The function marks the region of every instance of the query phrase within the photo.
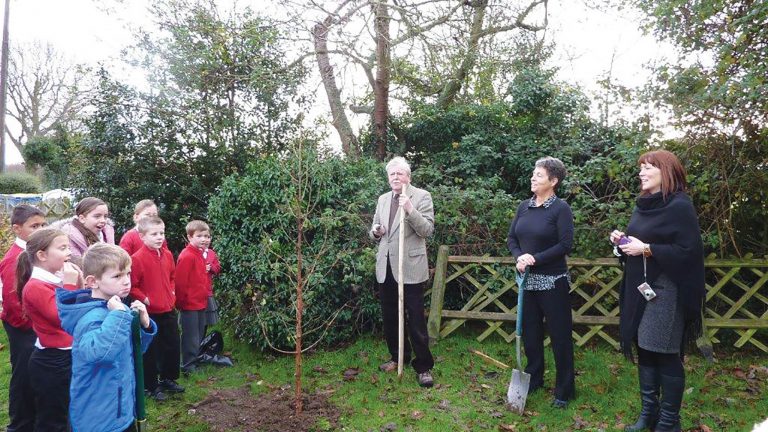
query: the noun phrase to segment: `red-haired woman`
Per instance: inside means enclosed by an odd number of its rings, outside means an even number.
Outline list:
[[[703,247],[697,216],[690,198],[685,192],[686,188],[685,170],[676,156],[669,151],[659,150],[643,154],[639,159],[641,192],[625,233],[616,229],[609,236],[624,264],[624,273],[620,302],[620,330],[622,351],[632,361],[632,347],[637,349],[639,378],[642,406],[638,421],[624,430],[629,432],[650,429],[657,431],[681,431],[680,410],[685,384],[685,375],[682,360],[684,342],[700,335],[704,290],[704,270]]]

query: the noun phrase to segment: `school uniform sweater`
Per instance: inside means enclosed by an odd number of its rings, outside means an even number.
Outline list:
[[[176,290],[176,306],[179,310],[186,311],[198,311],[206,309],[210,281],[206,267],[206,263],[203,257],[203,251],[189,243],[179,255],[176,266],[176,278],[175,282]]]
[[[62,329],[56,304],[55,290],[63,285],[61,279],[49,272],[38,267],[33,267],[30,279],[24,286],[22,296],[24,311],[32,323],[32,327],[37,335],[38,339],[35,345],[39,348],[47,348],[70,349],[72,344],[72,337]],[[64,284],[64,290],[76,290],[76,285]]]
[[[121,248],[128,252],[129,255],[133,255],[135,253],[144,246],[139,233],[136,228],[132,228],[123,235],[120,240],[119,245]],[[162,247],[168,251],[167,241],[164,240]]]
[[[26,241],[16,238],[15,242],[8,250],[0,263],[0,280],[2,283],[2,293],[3,305],[0,317],[3,321],[16,328],[24,330],[29,330],[32,324],[22,311],[22,307],[16,292],[16,268],[18,257],[26,248]]]
[[[202,252],[206,264],[210,264],[210,270],[208,273],[208,281],[207,286],[208,296],[213,296],[213,278],[221,272],[221,266],[219,261],[217,255],[213,249],[209,248]]]
[[[148,297],[149,301],[147,308],[149,313],[158,314],[172,311],[176,302],[175,289],[175,267],[172,255],[167,249],[153,250],[144,245],[132,255],[131,280],[131,287],[130,296],[136,300],[145,301]]]

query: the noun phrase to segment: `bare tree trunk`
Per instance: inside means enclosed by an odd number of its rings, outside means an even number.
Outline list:
[[[298,166],[295,176],[296,193],[295,214],[297,225],[297,237],[295,249],[297,258],[296,279],[296,314],[295,337],[295,368],[294,372],[295,384],[295,411],[296,415],[300,414],[303,409],[302,390],[302,345],[303,331],[302,327],[303,309],[303,285],[304,281],[303,274],[303,230],[306,214],[303,208],[304,196],[304,171],[305,167],[303,157],[303,146],[299,143],[296,161]]]
[[[302,252],[303,230],[304,217],[300,209],[300,213],[297,217],[298,233],[296,245],[297,263],[296,287],[297,291],[296,308],[296,335],[295,358],[295,412],[298,416],[303,410],[302,389],[302,340],[303,294],[303,268]]]
[[[373,112],[374,128],[374,141],[377,158],[381,161],[385,160],[388,137],[387,125],[388,121],[388,103],[391,67],[390,46],[390,18],[388,10],[387,0],[379,0],[374,4],[376,48],[376,75],[374,91],[374,108]]]
[[[461,89],[464,82],[474,66],[478,52],[478,45],[483,33],[483,27],[486,10],[488,4],[488,0],[475,0],[470,4],[474,9],[473,19],[468,42],[467,50],[459,67],[443,88],[438,98],[437,106],[441,108],[445,108],[453,103],[456,96]]]
[[[315,53],[322,81],[325,89],[332,115],[332,124],[339,134],[344,154],[348,157],[355,158],[359,157],[359,144],[345,113],[343,104],[342,104],[340,91],[336,83],[333,67],[330,62],[327,41],[327,36],[332,19],[329,15],[325,20],[315,25],[312,31]]]
[[[5,171],[6,128],[6,111],[7,91],[8,69],[9,45],[9,12],[10,0],[5,0],[2,47],[0,57],[0,173]]]

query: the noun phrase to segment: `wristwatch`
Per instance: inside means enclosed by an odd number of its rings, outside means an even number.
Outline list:
[[[650,248],[650,244],[644,244],[643,252],[643,256],[647,257],[651,257],[652,255],[652,253]]]

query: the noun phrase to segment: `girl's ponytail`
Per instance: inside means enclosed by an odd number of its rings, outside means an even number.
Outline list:
[[[23,299],[22,295],[24,287],[29,280],[31,276],[33,264],[32,264],[29,253],[27,251],[23,251],[18,258],[16,269],[16,291],[20,304],[23,303]]]

